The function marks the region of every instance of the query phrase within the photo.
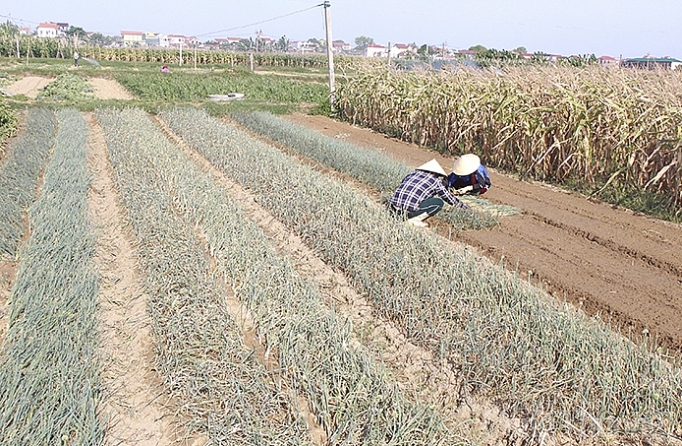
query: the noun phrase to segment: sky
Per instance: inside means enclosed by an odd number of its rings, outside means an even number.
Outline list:
[[[355,47],[355,37],[366,36],[383,45],[401,43],[427,44],[457,50],[479,45],[489,48],[512,50],[524,46],[528,52],[541,52],[564,55],[607,55],[615,57],[668,56],[682,59],[682,0],[355,0],[329,0],[333,40],[343,40]],[[154,32],[198,37],[201,42],[218,37],[255,37],[258,30],[265,36],[277,39],[284,35],[292,41],[325,38],[323,0],[116,0],[0,0],[0,21],[10,20],[16,24],[34,29],[41,22],[61,22],[109,35],[120,35],[121,30]]]

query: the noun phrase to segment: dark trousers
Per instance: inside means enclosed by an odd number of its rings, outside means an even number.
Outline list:
[[[397,215],[405,217],[408,219],[410,219],[425,212],[429,214],[429,218],[430,217],[438,213],[444,206],[444,202],[441,198],[437,197],[432,197],[423,201],[422,201],[417,209],[413,211],[406,211],[399,209],[394,208],[391,204],[389,208]]]

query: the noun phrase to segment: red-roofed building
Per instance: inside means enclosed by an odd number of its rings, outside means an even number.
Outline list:
[[[397,43],[392,45],[390,49],[390,58],[398,58],[405,57],[408,53],[412,53],[412,54],[416,53],[416,48],[411,48],[408,44]]]
[[[57,23],[51,22],[44,22],[40,23],[36,30],[37,37],[50,38],[56,38],[59,34],[59,27]]]
[[[342,40],[334,40],[332,43],[332,47],[334,52],[337,53],[347,52],[351,50],[351,45]]]
[[[612,56],[604,55],[600,57],[599,56],[598,61],[600,66],[606,68],[614,68],[619,66],[620,65],[620,61]]]
[[[387,48],[381,45],[375,44],[371,44],[366,47],[365,52],[365,57],[386,57],[387,55]]]

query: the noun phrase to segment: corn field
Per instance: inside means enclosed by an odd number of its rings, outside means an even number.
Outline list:
[[[88,210],[88,193],[103,193],[91,185],[87,136],[101,131],[116,200],[135,248],[152,336],[153,370],[159,399],[166,402],[162,416],[175,420],[180,439],[202,438],[210,445],[470,445],[468,420],[453,420],[439,404],[428,404],[402,386],[393,364],[382,361],[378,343],[370,343],[336,299],[323,293],[323,278],[305,277],[299,259],[277,248],[274,239],[245,208],[244,198],[237,198],[237,184],[285,231],[299,237],[324,264],[345,277],[355,293],[367,300],[372,317],[381,320],[456,376],[452,392],[462,405],[481,397],[521,424],[528,443],[542,443],[548,434],[575,440],[635,435],[662,443],[682,434],[682,373],[675,358],[646,344],[636,344],[611,330],[606,324],[554,299],[467,248],[408,225],[388,214],[376,196],[391,186],[380,180],[400,178],[408,169],[374,151],[322,137],[267,114],[234,114],[242,124],[282,145],[278,148],[234,123],[188,107],[172,107],[153,118],[140,108],[97,108],[90,127],[76,110],[31,109],[25,133],[12,140],[0,171],[0,200],[22,198],[0,209],[0,225],[14,230],[0,233],[2,252],[20,264],[8,303],[8,329],[0,347],[0,439],[7,445],[101,445],[117,441],[109,436],[114,423],[102,404],[113,390],[103,386],[98,295],[103,291],[93,256],[97,235]],[[345,175],[332,174],[307,159]]]
[[[375,129],[407,141],[433,147],[447,154],[477,153],[490,165],[531,178],[561,183],[571,180],[594,189],[610,187],[619,188],[632,187],[662,195],[679,207],[682,202],[682,135],[682,96],[678,87],[682,78],[680,72],[644,72],[636,70],[585,68],[507,68],[504,73],[460,70],[455,73],[401,72],[385,69],[367,70],[339,81],[337,96],[339,112],[348,121]]]

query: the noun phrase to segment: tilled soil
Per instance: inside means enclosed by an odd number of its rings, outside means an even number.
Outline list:
[[[559,299],[564,299],[609,322],[626,334],[639,338],[646,336],[679,355],[682,348],[682,226],[640,215],[542,184],[520,181],[490,169],[493,186],[484,197],[492,202],[514,206],[522,210],[520,215],[501,218],[500,225],[491,229],[465,231],[452,236],[463,242],[478,248],[481,253],[518,271],[519,275],[542,287]],[[290,120],[321,132],[363,146],[377,147],[387,154],[415,167],[435,157],[449,172],[453,158],[361,128],[320,116],[292,115]],[[447,236],[452,232],[444,224],[435,222],[433,229]]]

